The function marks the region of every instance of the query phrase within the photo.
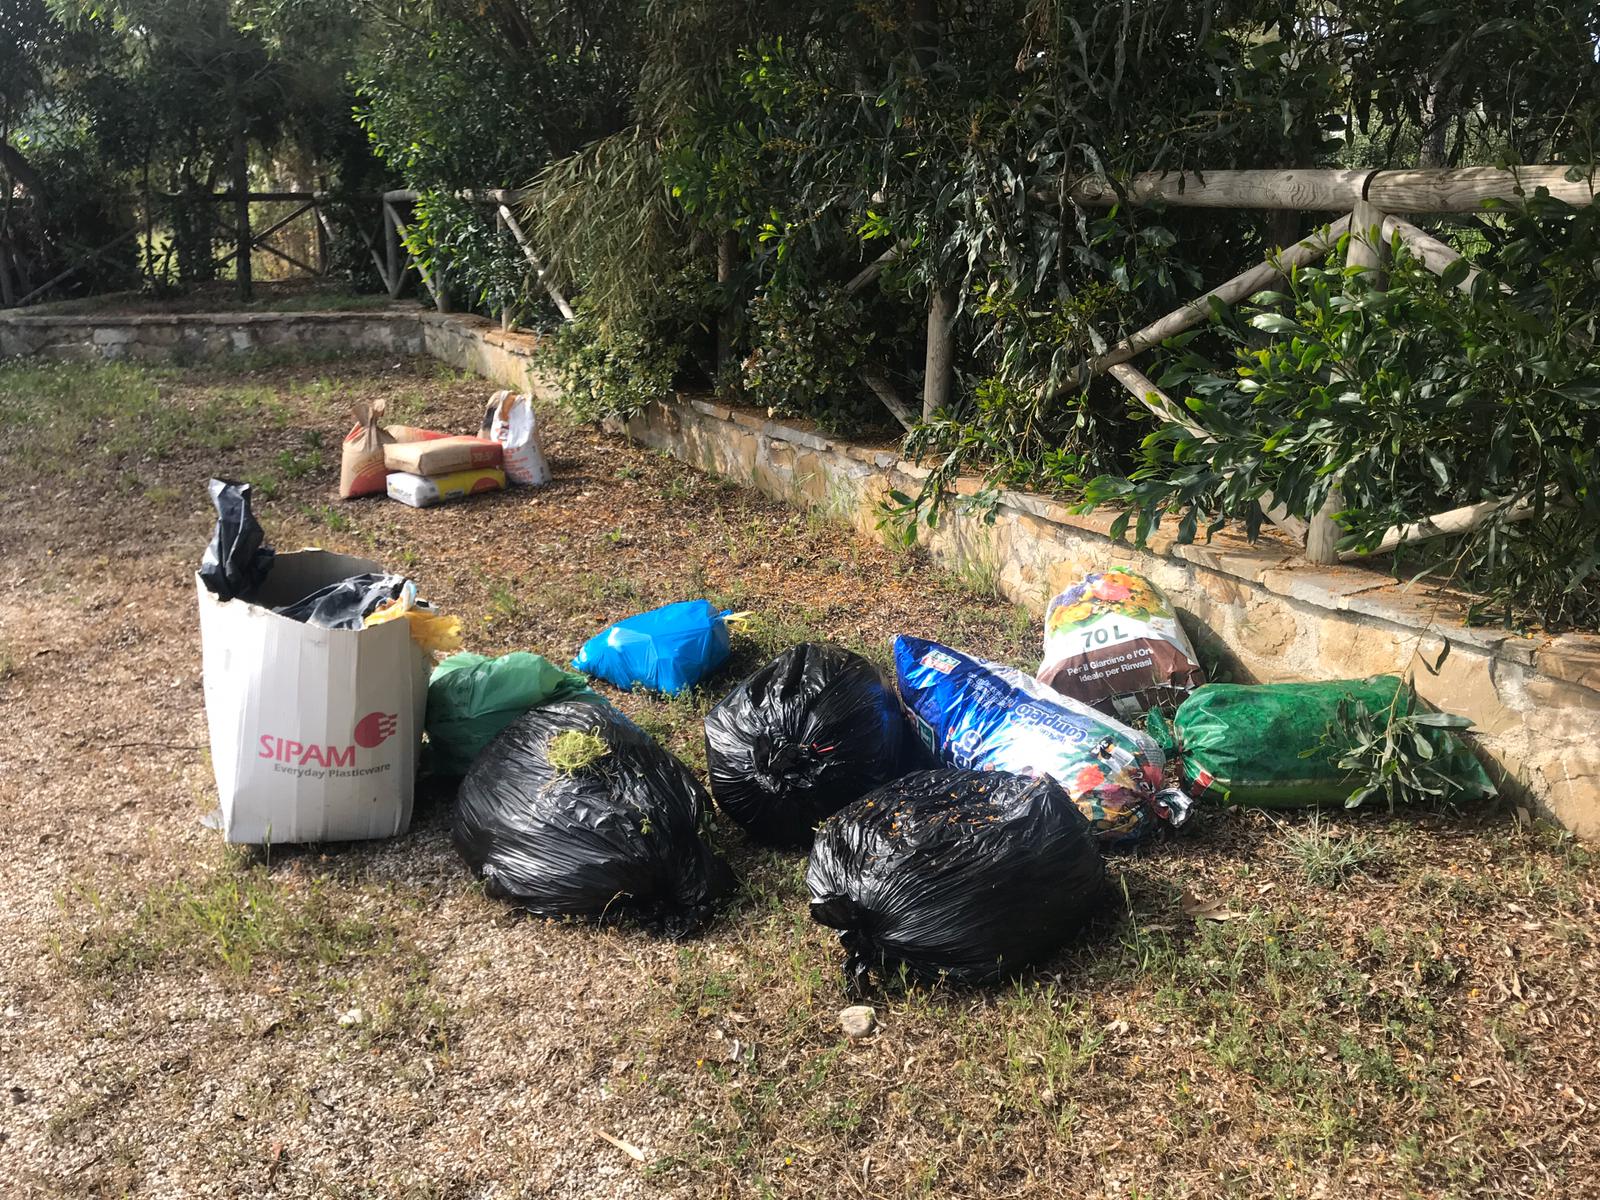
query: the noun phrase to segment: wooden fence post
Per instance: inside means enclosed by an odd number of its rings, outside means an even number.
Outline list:
[[[314,219],[314,232],[317,250],[317,259],[318,275],[326,277],[329,271],[330,244],[327,235],[327,228],[321,212],[321,199],[328,191],[327,175],[319,176],[317,189],[313,196],[312,209]]]
[[[1383,243],[1382,227],[1386,215],[1364,200],[1359,200],[1352,210],[1345,265],[1372,273],[1371,286],[1382,287]],[[1340,562],[1338,546],[1341,530],[1332,517],[1346,504],[1336,480],[1319,511],[1313,515],[1309,525],[1306,544],[1306,557],[1311,563],[1332,564]]]
[[[928,316],[923,405],[923,420],[930,420],[940,408],[948,407],[952,387],[953,367],[953,324],[955,312],[955,298],[948,289],[936,289],[931,296]]]
[[[386,282],[390,299],[397,299],[403,287],[404,281],[404,266],[400,254],[400,245],[398,229],[399,220],[389,201],[386,199],[382,201],[381,215],[384,229]]]

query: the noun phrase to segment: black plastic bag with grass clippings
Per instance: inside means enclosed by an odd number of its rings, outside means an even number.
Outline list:
[[[620,713],[604,702],[573,699],[535,708],[511,722],[477,757],[460,786],[451,829],[456,847],[491,896],[506,899],[535,914],[609,920],[632,917],[653,931],[675,938],[695,934],[713,918],[716,904],[734,887],[733,873],[702,836],[710,799],[688,768]]]
[[[810,845],[816,824],[899,773],[905,736],[904,718],[894,694],[870,661],[841,647],[804,643],[789,649],[744,681],[710,711],[705,720],[708,773],[713,798],[723,812],[759,842],[798,849]]]
[[[826,821],[818,830],[807,871],[812,919],[841,931],[847,981],[860,991],[874,973],[886,981],[904,973],[908,979],[976,984],[1003,978],[1056,952],[1091,916],[1104,886],[1104,867],[1087,819],[1052,778],[946,769],[907,774],[862,798]]]
[[[363,628],[367,616],[384,604],[397,598],[405,587],[407,576],[369,572],[350,576],[327,585],[292,603],[272,610],[280,615],[308,624],[334,630],[358,630]]]
[[[271,571],[275,551],[264,544],[264,531],[251,511],[251,484],[233,482],[212,478],[207,486],[218,517],[211,542],[204,551],[199,573],[206,588],[224,601],[253,592]]]

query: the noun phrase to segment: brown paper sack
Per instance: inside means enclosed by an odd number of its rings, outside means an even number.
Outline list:
[[[370,402],[357,403],[352,412],[356,425],[345,438],[342,445],[339,496],[345,499],[385,492],[387,472],[384,463],[384,448],[390,439],[377,425],[387,403],[381,398]]]

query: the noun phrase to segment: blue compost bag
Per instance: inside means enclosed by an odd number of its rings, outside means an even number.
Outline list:
[[[1132,841],[1146,833],[1163,808],[1151,800],[1162,786],[1165,758],[1153,739],[1038,682],[1022,672],[923,639],[903,635],[895,638],[894,651],[899,696],[924,745],[948,765],[968,770],[1008,772],[1029,777],[1049,775],[1063,788],[1089,821],[1102,846]]]
[[[624,690],[641,687],[672,695],[689,688],[723,664],[729,655],[728,613],[702,599],[671,604],[617,622],[587,641],[571,664],[575,669],[607,681]]]

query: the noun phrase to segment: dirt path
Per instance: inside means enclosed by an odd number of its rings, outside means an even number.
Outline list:
[[[626,612],[702,594],[761,615],[707,698],[618,702],[698,770],[703,706],[776,649],[808,637],[836,638],[880,657],[899,629],[1027,663],[1038,633],[1026,616],[919,563],[594,431],[552,421],[553,486],[429,512],[330,499],[342,410],[357,395],[387,394],[399,420],[464,427],[487,389],[421,362],[266,366],[248,374],[0,369],[0,1090],[0,1192],[20,1196],[448,1197],[1022,1195],[1584,1195],[1600,1180],[1595,991],[1600,870],[1584,849],[1492,814],[1277,823],[1211,812],[1193,837],[1115,860],[1119,894],[1099,927],[1050,969],[992,994],[921,992],[878,1000],[883,1032],[863,1044],[841,1039],[838,945],[806,916],[800,860],[754,850],[726,828],[718,837],[747,883],[706,939],[676,946],[634,932],[520,919],[479,893],[447,842],[447,797],[424,797],[413,833],[394,842],[275,854],[265,865],[226,851],[198,819],[215,801],[206,754],[192,570],[212,523],[202,487],[209,473],[255,477],[271,496],[260,511],[273,542],[360,552],[413,573],[485,654],[531,648],[563,662],[590,633]],[[1222,900],[1239,919],[1194,925],[1177,902],[1184,889]]]

